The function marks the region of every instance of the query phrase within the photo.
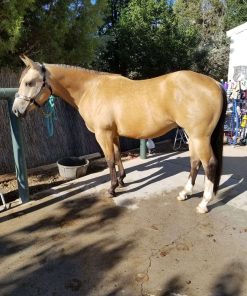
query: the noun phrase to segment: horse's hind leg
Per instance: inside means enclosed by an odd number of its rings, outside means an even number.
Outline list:
[[[114,148],[115,160],[118,167],[119,176],[118,179],[119,185],[120,187],[124,187],[125,185],[123,181],[124,177],[125,179],[126,174],[122,163],[121,156],[120,146],[119,137],[115,137],[113,142]]]
[[[192,140],[193,139],[189,139],[189,143],[190,159],[191,168],[189,178],[184,188],[179,194],[177,198],[178,200],[183,201],[187,199],[189,194],[190,195],[191,195],[199,169],[201,166],[201,162],[196,152],[196,148]]]
[[[193,191],[193,186],[194,188],[196,178],[200,167],[201,166],[201,162],[199,159],[193,158],[191,156],[191,169],[190,173],[189,178],[184,188],[179,194],[177,198],[179,201],[183,201],[187,199],[188,197],[188,195],[192,195]]]
[[[196,211],[200,213],[204,213],[208,212],[207,204],[208,204],[213,197],[214,195],[214,184],[216,175],[217,161],[214,155],[210,142],[210,137],[204,137],[202,138],[190,139],[193,143],[193,147],[196,152],[196,154],[198,158],[201,162],[203,166],[205,173],[205,178],[204,191],[203,198],[201,202],[198,206]]]
[[[205,172],[205,182],[203,198],[200,204],[198,205],[197,210],[198,213],[207,213],[208,211],[207,205],[214,196],[214,183],[216,174],[217,162],[213,154],[208,161],[203,163],[203,165]]]
[[[95,132],[95,134],[96,138],[103,151],[107,163],[110,171],[111,185],[109,192],[110,196],[113,197],[115,196],[115,190],[118,185],[118,181],[115,166],[115,162],[114,151],[113,140],[112,131],[99,130]]]

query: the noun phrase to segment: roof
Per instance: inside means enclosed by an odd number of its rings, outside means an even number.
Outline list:
[[[242,32],[243,31],[247,30],[247,22],[245,23],[244,23],[226,32],[227,36],[230,37],[231,37]]]

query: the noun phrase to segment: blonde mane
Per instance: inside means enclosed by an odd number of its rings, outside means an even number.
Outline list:
[[[116,74],[107,72],[103,72],[94,70],[87,69],[79,66],[68,65],[64,64],[49,64],[44,63],[44,65],[50,66],[59,67],[63,68],[68,69],[76,70],[88,73],[99,75],[119,75],[121,74]]]

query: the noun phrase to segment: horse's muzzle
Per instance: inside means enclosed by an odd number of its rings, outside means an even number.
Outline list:
[[[13,107],[12,110],[12,112],[16,115],[14,116],[21,117],[24,115],[20,113],[18,109]]]
[[[16,92],[15,99],[15,100],[12,107],[12,112],[16,115],[14,116],[20,117],[24,117],[26,113],[27,108],[29,104],[30,103],[26,101],[17,93]]]

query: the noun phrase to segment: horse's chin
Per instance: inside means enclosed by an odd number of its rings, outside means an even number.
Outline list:
[[[22,113],[15,114],[18,118],[23,119],[26,117],[27,111],[28,110],[25,111]]]
[[[27,110],[25,110],[23,114],[21,114],[20,118],[25,118],[27,114]]]
[[[18,109],[14,108],[12,108],[12,111],[16,117],[21,118],[25,118],[28,111],[27,109],[28,109],[28,108],[24,110],[25,111],[19,111]]]

